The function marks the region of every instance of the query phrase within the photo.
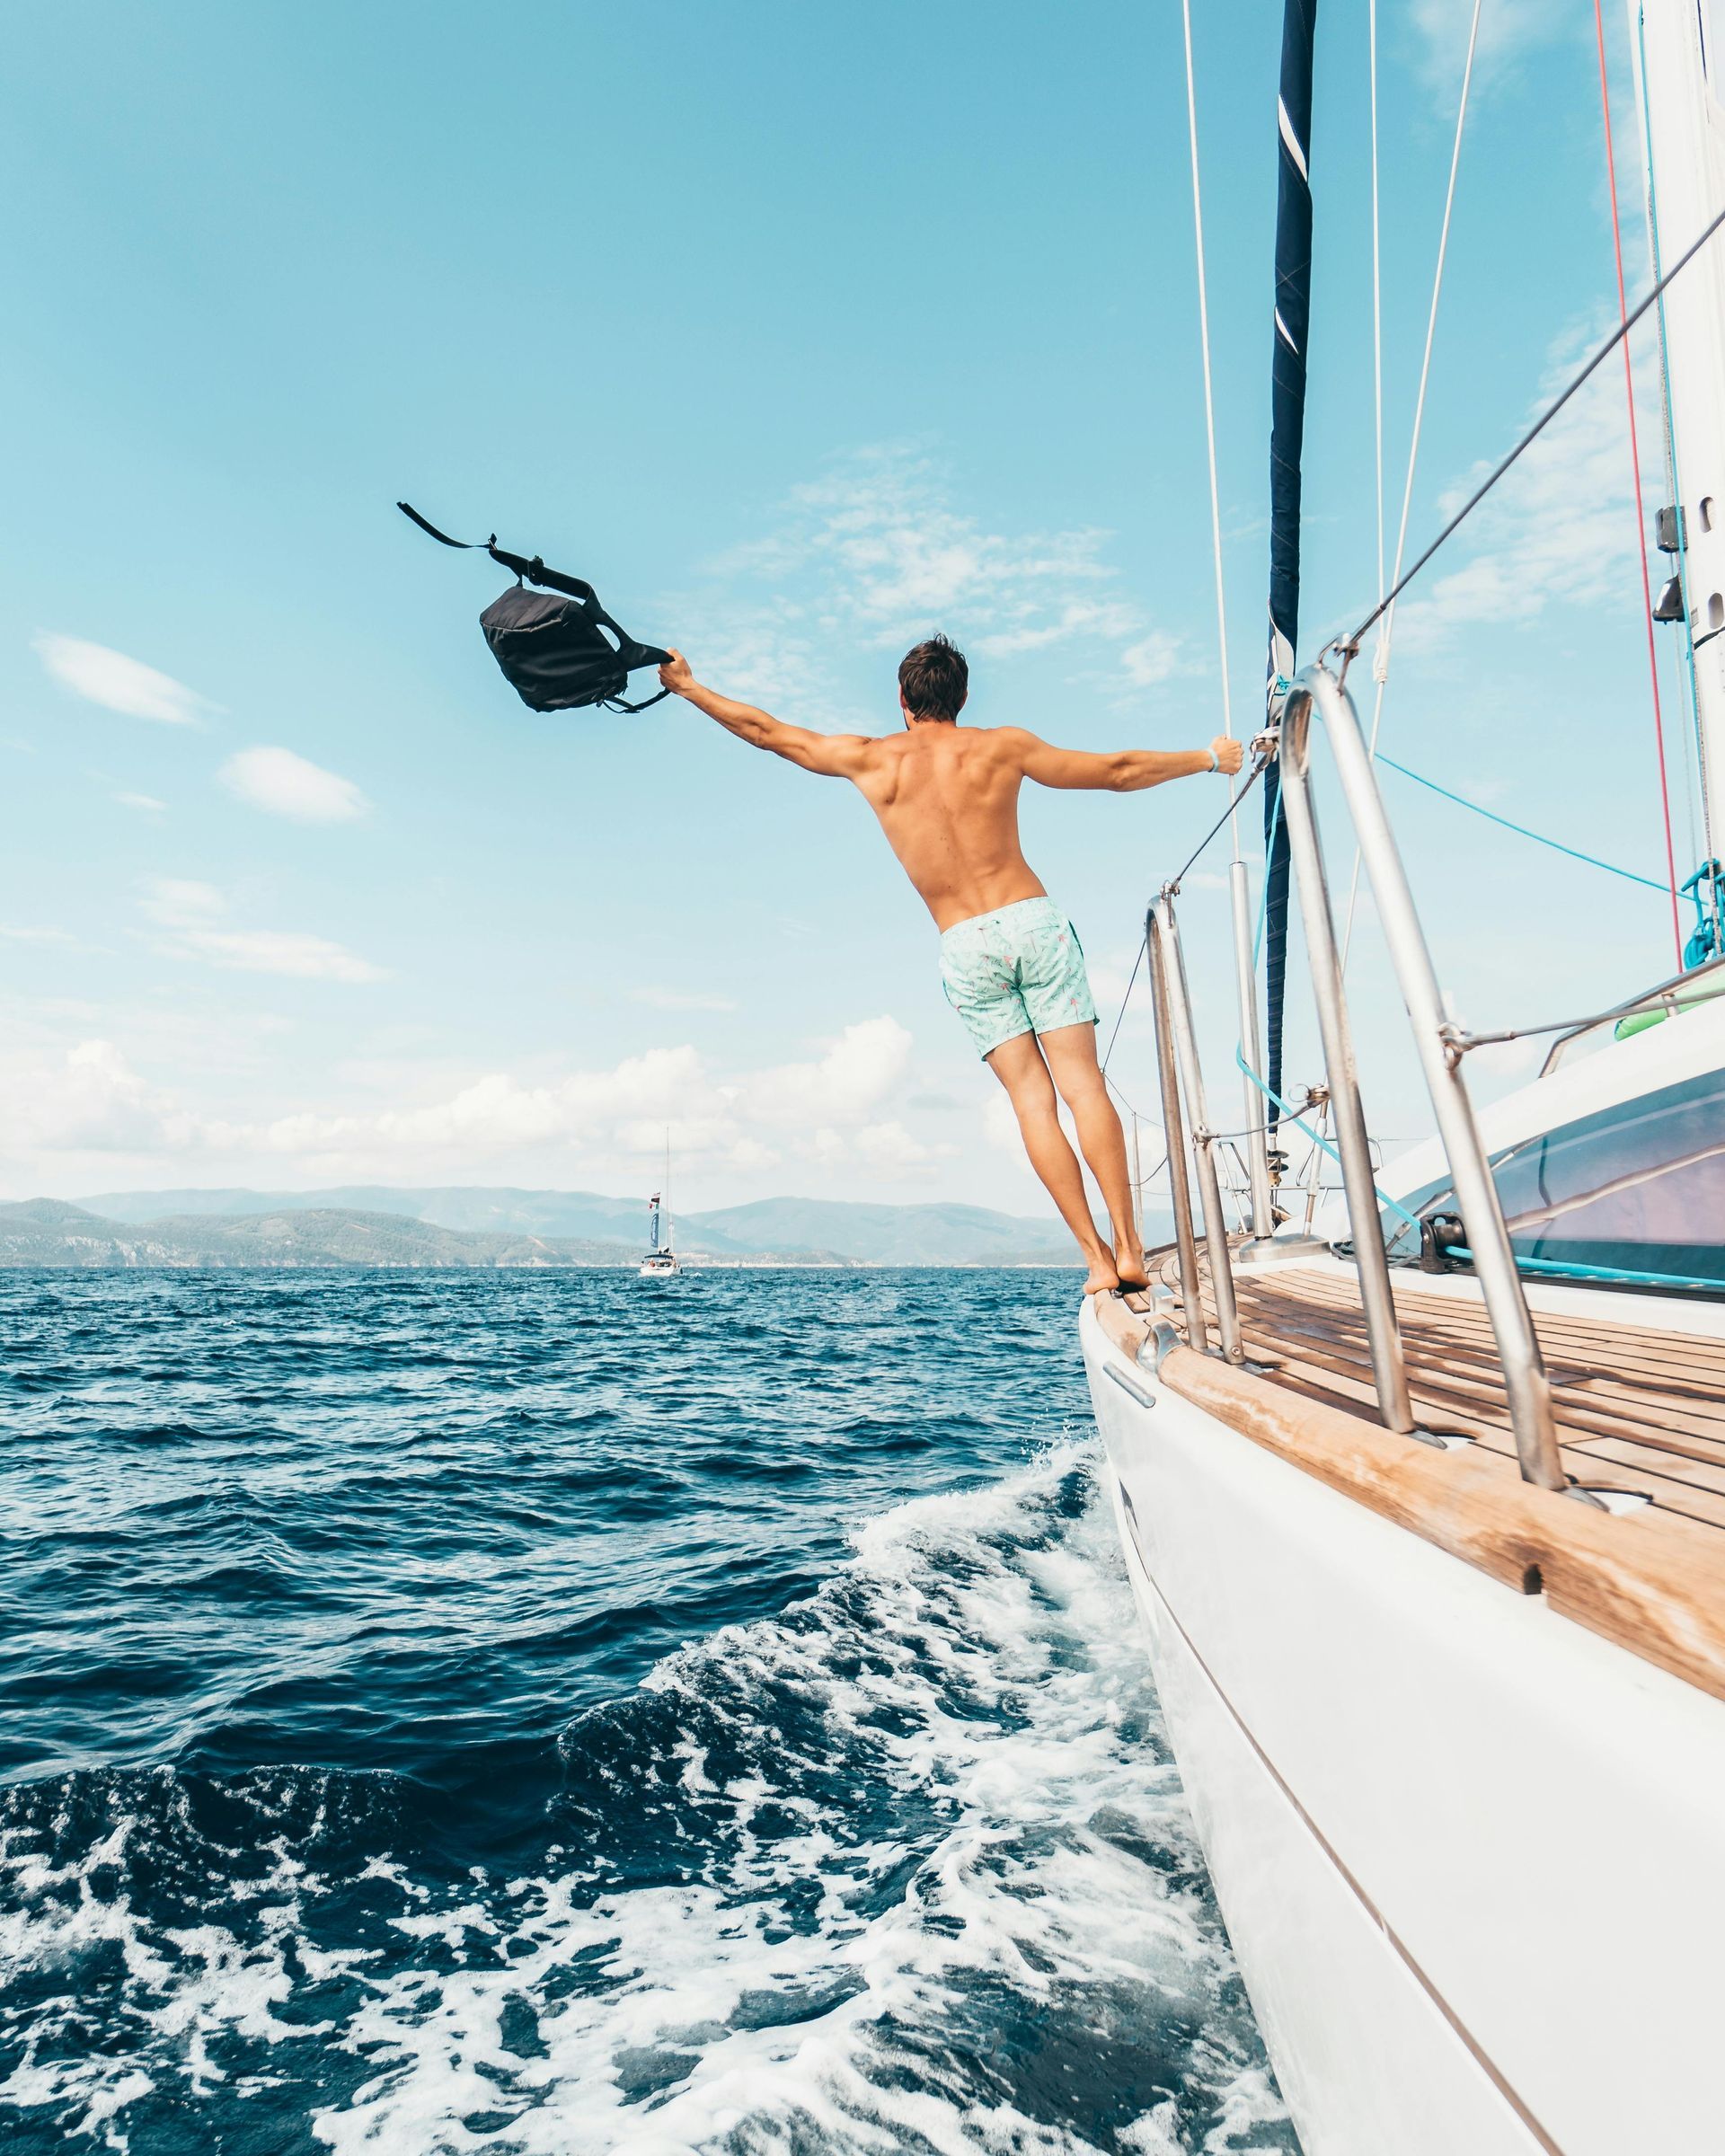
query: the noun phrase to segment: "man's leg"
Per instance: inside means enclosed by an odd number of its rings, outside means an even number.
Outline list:
[[[1090,1269],[1084,1288],[1088,1294],[1119,1285],[1115,1261],[1095,1230],[1084,1185],[1083,1172],[1060,1126],[1054,1086],[1035,1035],[1028,1031],[1000,1045],[985,1058],[1007,1091],[1031,1164],[1079,1244]],[[1134,1271],[1142,1276],[1141,1258]]]
[[[1098,1061],[1094,1024],[1082,1023],[1056,1029],[1039,1036],[1038,1041],[1055,1085],[1073,1115],[1081,1149],[1104,1199],[1113,1233],[1115,1262],[1122,1284],[1144,1284],[1146,1277],[1143,1247],[1137,1234],[1123,1131]]]

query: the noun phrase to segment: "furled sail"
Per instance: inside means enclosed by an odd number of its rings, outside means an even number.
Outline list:
[[[1293,676],[1297,634],[1300,574],[1301,465],[1306,389],[1306,350],[1310,298],[1312,209],[1308,160],[1316,0],[1285,0],[1278,102],[1278,183],[1275,257],[1270,461],[1270,549],[1269,605],[1268,717],[1272,726],[1279,720],[1283,685]],[[1265,782],[1266,882],[1265,921],[1267,1082],[1273,1096],[1282,1094],[1282,1043],[1289,871],[1287,832],[1280,809],[1279,770],[1272,761]],[[1279,1116],[1273,1098],[1267,1111],[1272,1134]]]

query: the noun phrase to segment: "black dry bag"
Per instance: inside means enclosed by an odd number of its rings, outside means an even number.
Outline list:
[[[600,705],[611,711],[637,711],[662,699],[667,690],[632,704],[622,696],[631,671],[666,664],[669,653],[632,641],[606,610],[589,583],[547,569],[539,558],[525,559],[498,548],[494,534],[487,543],[457,543],[437,529],[404,501],[396,505],[420,527],[445,545],[472,551],[481,547],[518,578],[546,588],[529,592],[521,581],[505,590],[481,615],[481,627],[502,672],[528,707],[542,711]]]

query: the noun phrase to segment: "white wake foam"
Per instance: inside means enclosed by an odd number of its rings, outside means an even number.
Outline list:
[[[319,1948],[303,1922],[306,1903],[332,1889],[282,1844],[274,1871],[248,1888],[247,1922],[153,1930],[112,1887],[113,1837],[59,1873],[0,1839],[15,1913],[0,1926],[0,1978],[104,1942],[123,1962],[123,2025],[108,2056],[31,2046],[0,2091],[17,2116],[53,2121],[54,2146],[126,2149],[132,2107],[167,2085],[190,2109],[241,2049],[351,2092],[314,2111],[311,2128],[336,2156],[666,2156],[688,2152],[1042,2155],[1294,2149],[1203,1878],[1177,1776],[1166,1755],[1135,1613],[1084,1447],[1062,1445],[994,1487],[905,1504],[860,1529],[850,1562],[812,1598],[776,1619],[730,1628],[667,1659],[620,1713],[652,1756],[606,1755],[597,1782],[613,1822],[640,1816],[641,1848],[665,1850],[658,1883],[624,1884],[582,1845],[580,1812],[544,1875],[431,1889],[386,1857],[367,1868],[402,1951]],[[283,2010],[308,1984],[341,2002],[323,2019]],[[349,2069],[320,2077],[305,2046]]]
[[[714,1785],[708,1748],[685,1747],[683,1786],[720,1795],[730,1816],[723,1875],[698,1885],[627,1890],[582,1904],[563,1883],[514,1881],[508,1898],[404,1923],[462,1922],[499,1948],[494,1966],[385,1984],[341,2039],[371,2051],[380,2071],[350,2104],[317,2120],[336,2155],[489,2147],[538,2156],[668,2156],[686,2150],[1033,2152],[1286,2146],[1282,2113],[1228,1980],[1233,1971],[1213,1909],[1190,1881],[1197,1862],[1177,1775],[1146,1732],[1159,1730],[1137,1621],[1103,1507],[1092,1498],[1050,1533],[1057,1493],[1084,1459],[1066,1446],[994,1489],[912,1501],[864,1526],[847,1572],[816,1597],[817,1624],[774,1621],[730,1629],[660,1665],[648,1688],[710,1710],[713,1699],[798,1702],[797,1725],[776,1735],[801,1769],[821,1743],[841,1763],[866,1739],[903,1797],[932,1801],[937,1822],[907,1844],[888,1829],[856,1840],[777,1775],[753,1731],[755,1771]],[[1210,2121],[1200,2143],[1182,2137],[1178,2097],[1154,2093],[1101,2144],[1059,2116],[1059,2086],[1037,2086],[1033,2109],[1013,2092],[1029,2075],[991,2046],[1033,2053],[1057,2021],[1063,2053],[1134,2048],[1121,2030],[1132,2019],[1200,2031],[1181,2054],[1184,2072],[1208,2081]],[[502,2011],[511,1994],[535,2001],[544,2056],[525,2061],[506,2046]],[[762,1813],[802,1809],[806,1832],[755,1835]],[[553,2003],[557,1975],[580,1956],[588,1988]],[[878,1906],[880,1884],[909,1867],[903,1886]]]

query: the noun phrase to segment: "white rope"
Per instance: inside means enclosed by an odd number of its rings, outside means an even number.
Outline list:
[[[1206,427],[1224,730],[1231,739],[1234,735],[1230,694],[1225,584],[1218,484],[1197,119],[1190,0],[1182,0],[1185,70]],[[1231,787],[1231,830],[1234,861],[1241,860],[1237,810],[1238,791]]]
[[[1474,0],[1466,53],[1411,434],[1391,588],[1401,581],[1436,331],[1444,279],[1461,151],[1469,102],[1482,0]],[[1367,753],[1375,758],[1379,739],[1395,610],[1393,603],[1380,622],[1372,660],[1376,695]],[[1376,328],[1376,242],[1377,193],[1376,2],[1372,4],[1372,134],[1375,305],[1375,334]],[[1359,885],[1361,854],[1355,849],[1340,961],[1345,971],[1351,941]],[[1381,349],[1374,357],[1381,367]]]

